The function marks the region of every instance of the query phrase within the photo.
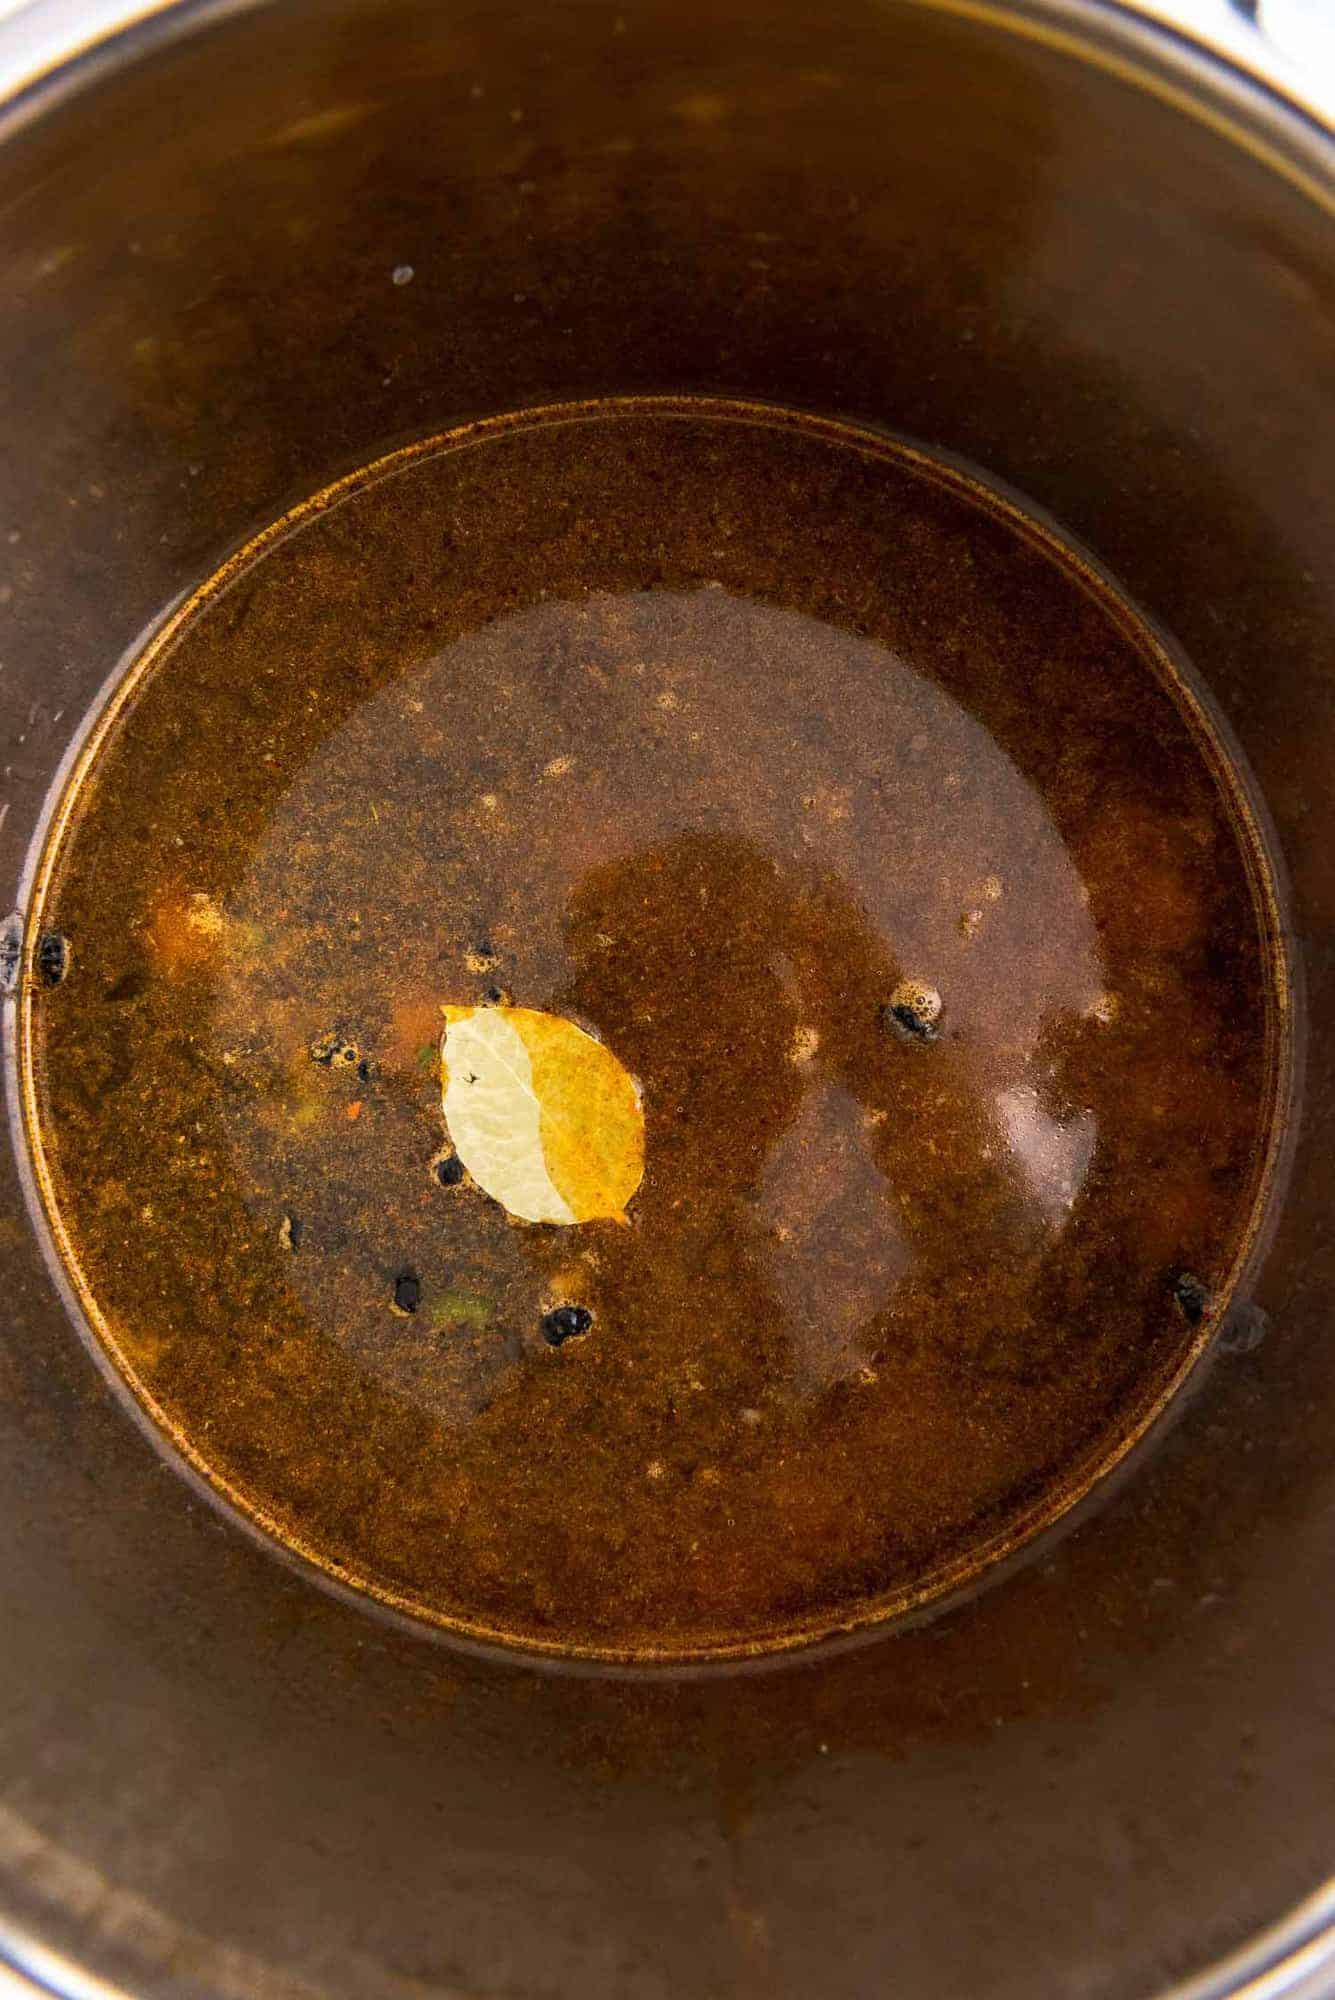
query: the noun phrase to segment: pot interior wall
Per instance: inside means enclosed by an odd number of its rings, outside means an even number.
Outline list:
[[[330,1597],[253,1545],[158,1460],[79,1344],[29,1234],[13,1164],[4,1162],[0,1597],[0,1908],[18,1926],[138,1992],[672,1996],[902,1993],[923,2000],[1147,1995],[1238,1943],[1317,1885],[1335,1848],[1333,1349],[1328,1337],[1335,977],[1332,426],[1332,222],[1296,165],[1302,139],[1240,106],[1193,115],[1171,55],[1121,47],[1118,67],[1089,61],[1024,18],[893,4],[450,6],[294,1],[149,25],[16,108],[0,148],[0,658],[1,866],[12,896],[41,802],[76,722],[142,626],[251,528],[386,445],[479,413],[607,390],[721,391],[867,420],[964,456],[1011,484],[1082,538],[1187,651],[1222,706],[1268,803],[1288,869],[1311,1039],[1293,1180],[1249,1319],[1171,1434],[1073,1535],[972,1604],[837,1658],[684,1682],[559,1675],[460,1654]]]

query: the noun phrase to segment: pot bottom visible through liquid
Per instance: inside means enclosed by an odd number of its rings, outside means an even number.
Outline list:
[[[398,453],[301,507],[224,566],[147,648],[97,729],[48,841],[31,926],[64,943],[31,971],[24,1011],[29,1135],[58,1243],[99,1338],[153,1420],[236,1507],[331,1575],[447,1628],[551,1652],[666,1660],[759,1652],[893,1615],[968,1579],[1065,1509],[1147,1423],[1211,1334],[1255,1229],[1269,1171],[1288,1031],[1268,874],[1225,756],[1198,706],[1132,610],[1046,530],[968,478],[868,433],[743,405],[617,400],[490,421]],[[646,1170],[624,1222],[521,1223],[455,1161],[441,1106],[441,1007],[514,1005],[559,1015],[605,1042],[642,1093]]]

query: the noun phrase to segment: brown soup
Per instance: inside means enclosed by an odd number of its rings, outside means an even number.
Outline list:
[[[901,1613],[967,1581],[1065,1511],[1141,1434],[1211,1338],[1260,1226],[1287,1066],[1288,1010],[1270,874],[1242,788],[1201,702],[1130,607],[1053,532],[960,471],[847,426],[724,402],[641,398],[493,419],[396,453],[297,508],[226,564],[145,647],[98,722],[57,815],[37,885],[41,948],[25,1012],[29,1135],[58,1244],[97,1336],[147,1412],[220,1494],[322,1570],[444,1628],[554,1653],[676,1660],[785,1647]],[[590,1031],[636,1081],[644,1110],[644,1175],[621,1223],[519,1222],[454,1152],[440,1102],[442,1005],[537,1008]]]

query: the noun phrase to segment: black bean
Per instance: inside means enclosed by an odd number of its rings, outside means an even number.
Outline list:
[[[593,1324],[593,1313],[581,1305],[563,1304],[546,1313],[541,1320],[541,1331],[546,1342],[553,1347],[560,1347],[566,1340],[586,1334]]]
[[[421,1303],[422,1285],[419,1275],[412,1268],[405,1268],[395,1276],[393,1288],[393,1307],[399,1314],[410,1315],[416,1313]]]
[[[40,938],[36,956],[37,970],[42,983],[49,987],[59,986],[67,975],[70,954],[68,940],[59,932],[47,932]]]
[[[1200,1325],[1211,1309],[1212,1297],[1210,1290],[1200,1279],[1185,1269],[1174,1274],[1170,1284],[1172,1294],[1187,1323],[1193,1326]]]

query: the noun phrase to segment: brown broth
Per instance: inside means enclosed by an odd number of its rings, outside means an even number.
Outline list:
[[[98,1336],[143,1406],[220,1494],[324,1571],[439,1625],[531,1648],[617,1659],[686,1659],[788,1646],[900,1613],[969,1580],[1067,1509],[1143,1430],[1210,1339],[1259,1226],[1287,1065],[1287,1000],[1270,877],[1243,793],[1198,700],[1127,605],[1052,533],[962,473],[851,428],[733,404],[641,398],[489,421],[395,454],[297,509],[226,564],[144,650],[95,730],[47,841],[32,928],[67,942],[68,966],[29,980],[25,1016],[29,1134],[55,1237]],[[467,1179],[443,1183],[439,1006],[501,998],[564,1015],[601,1036],[643,1087],[648,1167],[626,1227],[518,1225]],[[934,1033],[892,1007],[914,980],[942,997]],[[542,1319],[556,1303],[585,1307],[592,1325],[553,1347]]]

